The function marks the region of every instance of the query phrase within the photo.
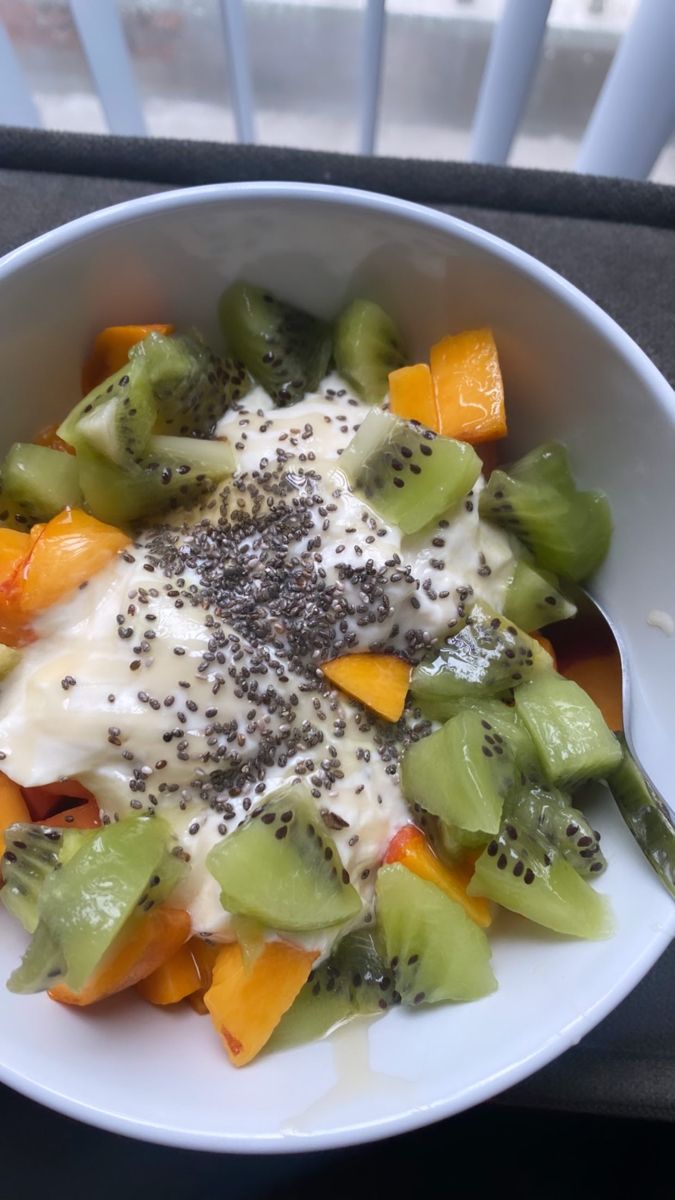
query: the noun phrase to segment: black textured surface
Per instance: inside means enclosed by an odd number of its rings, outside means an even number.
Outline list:
[[[305,150],[165,139],[128,138],[0,127],[0,166],[13,169],[46,171],[184,186],[223,181],[286,180],[336,184],[387,193],[427,204],[458,203],[517,212],[574,215],[670,228],[675,228],[675,189],[662,185],[557,172],[461,163],[322,153]]]
[[[635,338],[671,381],[675,381],[675,189],[549,173],[447,164],[408,163],[255,148],[46,134],[0,129],[0,253],[84,212],[171,186],[220,180],[289,178],[349,184],[431,202],[503,237],[543,260],[596,300]],[[379,1147],[291,1160],[220,1159],[145,1146],[81,1127],[0,1088],[4,1140],[22,1169],[8,1177],[9,1166],[0,1169],[0,1194],[22,1199],[46,1190],[56,1173],[68,1172],[70,1196],[103,1195],[100,1163],[109,1158],[117,1164],[116,1187],[130,1199],[158,1190],[181,1197],[200,1197],[219,1185],[232,1197],[343,1194],[358,1181],[394,1194],[420,1180],[405,1164],[436,1155],[447,1165],[461,1158],[477,1163],[486,1138],[503,1164],[515,1153],[518,1184],[548,1198],[567,1192],[571,1177],[543,1182],[547,1145],[575,1147],[576,1167],[584,1162],[585,1195],[602,1195],[604,1143],[615,1142],[609,1161],[625,1163],[626,1176],[643,1151],[653,1175],[664,1150],[658,1130],[632,1123],[608,1125],[604,1117],[675,1119],[675,944],[631,996],[584,1041],[490,1106]],[[480,1164],[484,1186],[497,1185],[501,1176],[493,1161]],[[583,1124],[573,1113],[596,1114]],[[37,1142],[45,1153],[32,1153]]]

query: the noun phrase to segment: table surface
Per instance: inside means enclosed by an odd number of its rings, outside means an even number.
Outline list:
[[[500,168],[402,162],[273,150],[30,133],[0,129],[0,254],[57,225],[100,207],[179,185],[217,180],[270,178],[341,182],[427,201],[500,236],[541,259],[597,301],[637,341],[671,382],[675,381],[675,189]],[[507,1112],[528,1113],[527,1123],[545,1122],[547,1112],[675,1121],[675,943],[633,993],[577,1046],[490,1105],[452,1121],[452,1134],[480,1135],[479,1120],[490,1119],[492,1133],[508,1153],[511,1134]],[[87,1193],[93,1165],[112,1152],[120,1169],[135,1181],[128,1195],[145,1194],[149,1180],[171,1179],[170,1164],[174,1160],[194,1183],[194,1192],[181,1185],[180,1196],[204,1195],[212,1157],[136,1145],[123,1139],[79,1126],[0,1087],[0,1110],[7,1146],[35,1145],[35,1134],[50,1153],[33,1157],[12,1178],[14,1197],[31,1196],[48,1183],[53,1155],[68,1172],[77,1162],[71,1196]],[[330,1161],[330,1175],[346,1162],[344,1151],[339,1158],[324,1155],[303,1160],[277,1159],[276,1184],[296,1188],[322,1176],[317,1163]],[[268,1167],[244,1168],[240,1158],[231,1183],[233,1194],[283,1194],[273,1189]],[[401,1140],[414,1153],[424,1145],[430,1154],[450,1137],[450,1121]],[[375,1169],[363,1149],[359,1161],[363,1170]],[[571,1124],[568,1137],[577,1137],[577,1125]]]

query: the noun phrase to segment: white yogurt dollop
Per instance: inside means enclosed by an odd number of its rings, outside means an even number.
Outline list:
[[[275,409],[260,388],[221,420],[216,434],[235,445],[239,472],[203,510],[181,514],[160,530],[149,530],[70,599],[49,609],[36,624],[38,640],[26,648],[0,693],[0,746],[8,775],[26,787],[76,777],[95,793],[107,818],[153,809],[167,817],[190,859],[191,869],[174,900],[190,909],[195,931],[223,939],[232,938],[231,917],[221,908],[218,886],[204,865],[208,850],[285,780],[303,778],[326,821],[343,862],[366,904],[371,901],[374,875],[392,836],[409,818],[396,775],[398,750],[416,723],[412,716],[399,728],[372,721],[361,708],[328,687],[319,670],[322,660],[347,650],[382,648],[419,656],[427,645],[444,637],[471,590],[500,612],[515,563],[507,536],[479,521],[477,499],[482,482],[434,527],[405,538],[350,492],[336,493],[334,474],[339,455],[369,411],[351,396],[340,379],[330,375],[317,393],[286,409]],[[293,938],[324,953],[335,936],[330,932]]]

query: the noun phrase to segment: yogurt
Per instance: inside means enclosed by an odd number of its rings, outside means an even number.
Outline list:
[[[507,536],[479,521],[477,500],[483,480],[433,527],[406,537],[340,483],[339,457],[368,412],[336,376],[328,376],[317,393],[286,409],[276,409],[258,388],[220,421],[216,436],[233,443],[239,469],[204,506],[149,529],[69,600],[50,608],[36,623],[37,640],[26,648],[0,694],[0,745],[7,774],[25,787],[76,777],[96,795],[106,821],[151,809],[167,817],[192,866],[173,901],[189,909],[195,932],[225,941],[233,936],[230,916],[220,905],[219,888],[204,864],[208,851],[286,780],[303,779],[367,908],[371,904],[375,872],[392,836],[409,818],[396,773],[401,748],[429,728],[413,710],[394,726],[377,720],[326,683],[320,663],[345,652],[375,649],[403,654],[414,662],[450,630],[472,592],[500,611],[515,564]],[[335,936],[329,932],[292,938],[325,953]]]

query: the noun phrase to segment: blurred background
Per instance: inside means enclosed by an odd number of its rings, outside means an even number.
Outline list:
[[[242,7],[250,55],[250,81],[254,104],[255,140],[264,144],[349,151],[358,149],[362,30],[366,0],[246,0]],[[492,34],[506,0],[387,0],[379,114],[374,149],[379,154],[461,160],[469,157],[470,131]],[[130,54],[147,134],[157,137],[178,137],[224,141],[237,140],[231,85],[233,64],[227,55],[222,4],[217,0],[116,0],[125,40]],[[508,158],[513,165],[572,169],[584,130],[619,43],[638,7],[638,0],[553,0],[543,45],[523,119]],[[0,0],[0,17],[36,106],[36,122],[49,129],[102,132],[109,128],[68,0]],[[675,135],[661,152],[650,178],[675,183]],[[88,10],[95,13],[98,0],[86,0]]]

